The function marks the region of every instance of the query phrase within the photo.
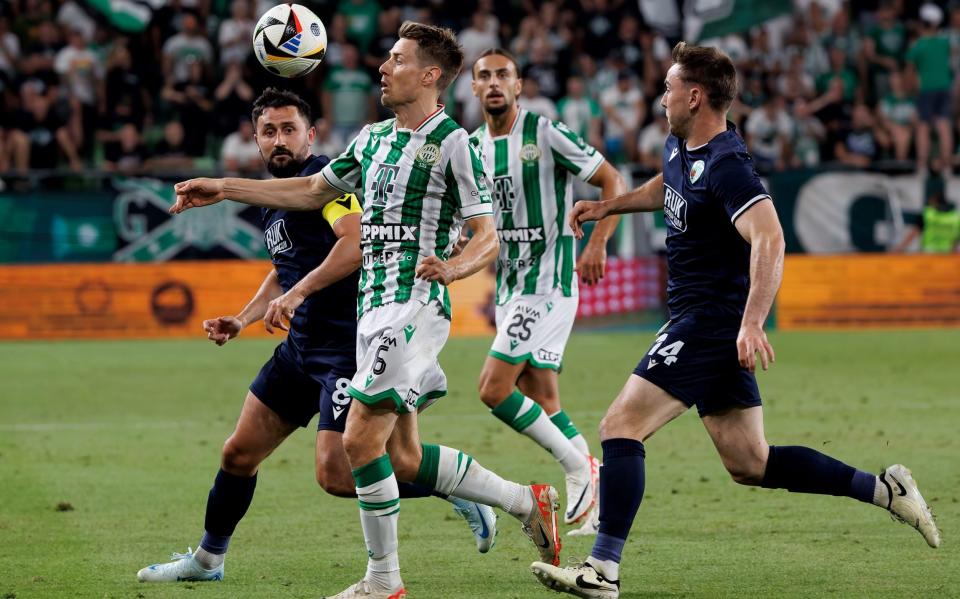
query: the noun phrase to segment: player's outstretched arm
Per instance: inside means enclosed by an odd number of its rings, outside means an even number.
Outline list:
[[[343,193],[332,186],[318,173],[308,177],[298,177],[264,180],[229,178],[220,179],[200,178],[189,180],[175,184],[176,201],[168,211],[172,214],[178,214],[188,209],[210,205],[228,199],[242,203],[268,208],[291,210],[312,210],[320,208]]]
[[[753,205],[736,220],[735,225],[742,237],[751,245],[750,264],[750,287],[737,344],[740,364],[752,372],[756,369],[756,354],[759,353],[761,366],[765,371],[775,358],[774,351],[762,329],[780,285],[782,277],[785,247],[784,236],[772,201],[766,199]]]
[[[596,201],[581,201],[576,203],[570,215],[570,224],[577,239],[582,239],[583,235],[581,224],[585,222],[599,220],[609,215],[661,210],[664,204],[663,178],[661,173],[649,180],[638,188],[608,200]]]
[[[576,270],[584,283],[591,285],[600,281],[605,276],[606,254],[606,244],[615,231],[619,221],[619,215],[609,215],[601,220],[594,229],[589,240],[577,260]],[[604,161],[593,176],[587,181],[592,185],[601,188],[600,201],[605,201],[624,194],[626,190],[625,182],[619,172],[609,162]]]
[[[268,303],[275,298],[281,295],[282,291],[275,269],[271,269],[255,295],[237,316],[224,316],[205,320],[202,326],[208,338],[220,346],[239,335],[242,330],[251,323],[264,317]]]
[[[441,261],[437,256],[429,256],[423,259],[417,268],[416,275],[420,278],[430,281],[436,281],[447,285],[457,280],[465,278],[486,267],[495,259],[499,251],[499,242],[495,225],[492,215],[476,216],[466,221],[466,225],[470,228],[472,235],[469,240],[458,255],[446,261]]]
[[[273,326],[288,331],[284,322],[292,319],[297,308],[311,295],[348,276],[360,267],[362,259],[360,243],[360,229],[361,213],[354,212],[344,215],[335,221],[332,228],[338,239],[322,263],[304,277],[287,292],[269,302],[263,319],[269,332]]]

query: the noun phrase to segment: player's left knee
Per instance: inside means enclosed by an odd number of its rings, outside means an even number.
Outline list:
[[[757,486],[761,484],[764,477],[765,467],[765,460],[757,459],[748,459],[724,464],[732,479],[738,484],[750,486]]]
[[[326,464],[318,464],[316,471],[316,479],[321,488],[328,494],[339,497],[355,497],[356,493],[352,478],[349,474],[342,473]]]

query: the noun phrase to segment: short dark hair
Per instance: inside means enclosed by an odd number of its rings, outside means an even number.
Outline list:
[[[726,111],[732,103],[737,93],[738,86],[736,69],[731,59],[718,48],[690,45],[680,41],[672,50],[673,61],[681,67],[680,78],[686,82],[697,84],[705,90],[709,107],[721,111]]]
[[[312,124],[311,106],[297,94],[288,90],[284,90],[274,87],[268,87],[263,92],[254,102],[252,114],[252,120],[255,130],[257,125],[257,121],[267,108],[279,108],[289,106],[294,106],[298,112],[305,120],[308,127]]]
[[[521,70],[518,62],[514,55],[502,48],[494,47],[495,48],[490,48],[482,52],[477,59],[472,68],[472,72],[475,77],[474,67],[479,60],[485,57],[493,55],[501,56],[509,60],[513,64],[516,73],[518,77],[521,77]]]
[[[437,83],[438,90],[442,93],[457,76],[462,68],[464,59],[463,51],[452,29],[433,26],[411,21],[404,21],[399,30],[399,38],[415,40],[418,44],[417,59],[423,64],[440,67],[441,75]]]

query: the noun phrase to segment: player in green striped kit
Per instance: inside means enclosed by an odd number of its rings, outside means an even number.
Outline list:
[[[567,502],[564,522],[571,524],[586,520],[582,527],[570,534],[595,534],[599,522],[591,509],[597,503],[598,465],[585,440],[561,408],[558,387],[558,375],[565,346],[575,318],[578,301],[576,270],[588,285],[604,277],[605,244],[617,226],[617,216],[602,220],[597,226],[575,269],[574,262],[574,237],[566,216],[573,203],[572,176],[601,188],[601,200],[624,193],[625,182],[613,166],[562,123],[550,121],[517,105],[521,84],[515,59],[505,50],[491,49],[482,54],[473,67],[473,93],[481,102],[485,123],[471,135],[471,141],[479,150],[486,170],[493,180],[494,212],[501,243],[496,276],[496,312],[497,334],[479,380],[480,397],[495,416],[551,453],[565,471]]]
[[[348,390],[353,398],[342,443],[352,466],[369,560],[365,577],[334,598],[400,599],[406,596],[399,570],[397,530],[399,499],[397,480],[415,481],[448,495],[498,507],[518,518],[544,561],[558,565],[560,544],[556,528],[556,490],[548,485],[525,486],[505,480],[479,465],[472,457],[449,447],[419,444],[416,413],[446,393],[446,379],[436,359],[449,333],[450,306],[445,285],[479,271],[495,259],[498,245],[486,177],[465,131],[445,114],[436,100],[461,69],[463,54],[452,31],[406,21],[387,61],[380,67],[383,105],[396,112],[396,118],[365,127],[345,152],[313,177],[262,181],[234,179],[197,179],[177,184],[173,213],[229,199],[269,208],[310,210],[320,208],[349,190],[362,191],[364,208],[361,220],[362,267],[360,284],[357,353],[358,370]],[[456,257],[449,257],[465,221],[474,236]]]

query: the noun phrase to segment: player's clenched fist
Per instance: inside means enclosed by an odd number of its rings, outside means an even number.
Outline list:
[[[416,270],[416,276],[427,281],[435,281],[443,284],[448,285],[457,280],[457,271],[455,267],[435,256],[427,256],[421,262]]]
[[[569,222],[575,236],[578,240],[583,238],[583,231],[580,223],[591,221],[598,221],[607,216],[609,211],[603,202],[595,201],[579,201],[574,206],[571,212]]]
[[[213,341],[219,346],[224,345],[229,340],[238,336],[243,327],[243,323],[234,316],[222,316],[218,318],[203,320],[203,330],[207,332],[207,338]]]
[[[224,179],[197,178],[175,184],[176,201],[168,212],[172,214],[178,214],[188,209],[210,205],[221,201],[225,198],[223,193],[224,185]]]

